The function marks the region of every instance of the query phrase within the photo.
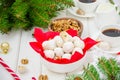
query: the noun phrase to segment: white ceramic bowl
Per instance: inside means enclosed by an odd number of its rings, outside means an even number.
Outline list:
[[[89,63],[88,61],[91,61],[92,58],[93,60],[92,55],[93,54],[87,53],[86,54],[84,57],[77,61],[72,63],[67,64],[63,64],[53,63],[46,60],[42,57],[41,58],[42,65],[43,63],[47,68],[48,69],[51,71],[59,73],[64,73],[71,72],[77,69],[81,70],[84,68],[82,67]],[[86,63],[86,61],[87,61],[87,62]]]
[[[44,54],[42,44],[39,44],[42,42],[46,40],[47,38],[47,40],[51,39],[51,38],[56,36],[57,34],[58,36],[58,33],[49,31],[45,33],[41,30],[43,29],[35,28],[34,37],[36,38],[37,42],[30,42],[31,47],[43,57],[39,58],[41,59],[41,63],[45,65],[49,70],[60,73],[65,73],[73,71],[79,68],[80,71],[83,67],[85,65],[90,61],[92,61],[89,59],[93,59],[92,56],[93,55],[89,53],[88,50],[97,43],[97,42],[88,37],[89,38],[84,39],[85,46],[83,52],[85,53],[83,54],[82,54],[78,52],[76,53],[75,51],[74,56],[73,54],[71,58],[73,59],[68,60],[64,59],[58,60],[54,60],[53,58],[49,58]],[[68,34],[73,33],[75,34],[71,34],[71,36],[75,36],[77,35],[77,31],[76,33],[74,29],[74,31],[72,30],[67,32],[70,33]]]

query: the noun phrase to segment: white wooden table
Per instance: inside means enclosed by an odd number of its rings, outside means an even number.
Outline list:
[[[12,69],[20,76],[21,80],[32,80],[32,77],[34,77],[38,80],[39,75],[41,74],[46,75],[44,74],[48,75],[48,79],[51,80],[65,80],[66,75],[74,73],[78,73],[81,71],[77,70],[73,71],[73,72],[62,74],[53,72],[48,70],[45,66],[41,64],[40,57],[41,56],[37,53],[30,47],[29,42],[34,41],[34,38],[32,36],[33,30],[29,31],[25,32],[27,31],[18,30],[20,31],[12,31],[11,33],[7,34],[0,34],[0,45],[3,42],[8,42],[10,45],[10,49],[8,53],[9,54],[4,54],[0,53],[0,56],[11,68]],[[97,33],[98,27],[97,20],[100,19],[96,17],[88,18],[83,18],[74,16],[66,13],[62,13],[62,17],[71,17],[75,18],[79,20],[83,23],[84,29],[82,36],[82,38],[90,37],[94,38],[96,36],[93,36]],[[0,80],[14,80],[8,72],[0,65]],[[24,74],[20,74],[18,71],[18,66],[25,66],[27,68],[27,72]],[[26,65],[21,64],[21,59],[22,59],[25,58],[29,60],[29,63]],[[94,58],[96,58],[95,55]]]

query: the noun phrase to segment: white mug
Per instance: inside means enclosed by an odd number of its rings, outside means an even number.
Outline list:
[[[87,3],[82,2],[78,0],[73,0],[75,6],[83,10],[84,11],[86,12],[84,13],[94,13],[99,3],[98,1],[100,0],[96,0],[95,2]]]
[[[111,47],[115,48],[120,46],[120,29],[120,25],[106,25],[108,26],[104,26],[100,28],[99,40],[100,39],[102,41],[108,42],[109,43]],[[115,37],[111,36],[105,35],[104,31],[109,30],[113,29],[111,30],[115,29],[113,30],[118,30],[119,34],[119,36],[115,36],[117,37],[113,36]]]

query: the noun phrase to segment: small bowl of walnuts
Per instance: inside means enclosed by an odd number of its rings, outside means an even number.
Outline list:
[[[81,36],[83,30],[83,26],[82,22],[78,21],[77,19],[71,18],[57,18],[59,19],[52,20],[48,28],[50,31],[60,32],[70,30],[68,29],[73,29],[78,31],[78,36]]]

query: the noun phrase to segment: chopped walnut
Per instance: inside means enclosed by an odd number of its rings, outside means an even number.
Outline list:
[[[73,29],[78,31],[79,32],[80,31],[82,26],[79,24],[79,22],[73,19],[68,19],[70,18],[66,19],[68,18],[62,18],[64,19],[59,19],[52,22],[50,26],[51,30],[57,32],[65,31],[69,29]]]
[[[85,15],[85,12],[83,10],[79,9],[75,12],[80,15]]]

